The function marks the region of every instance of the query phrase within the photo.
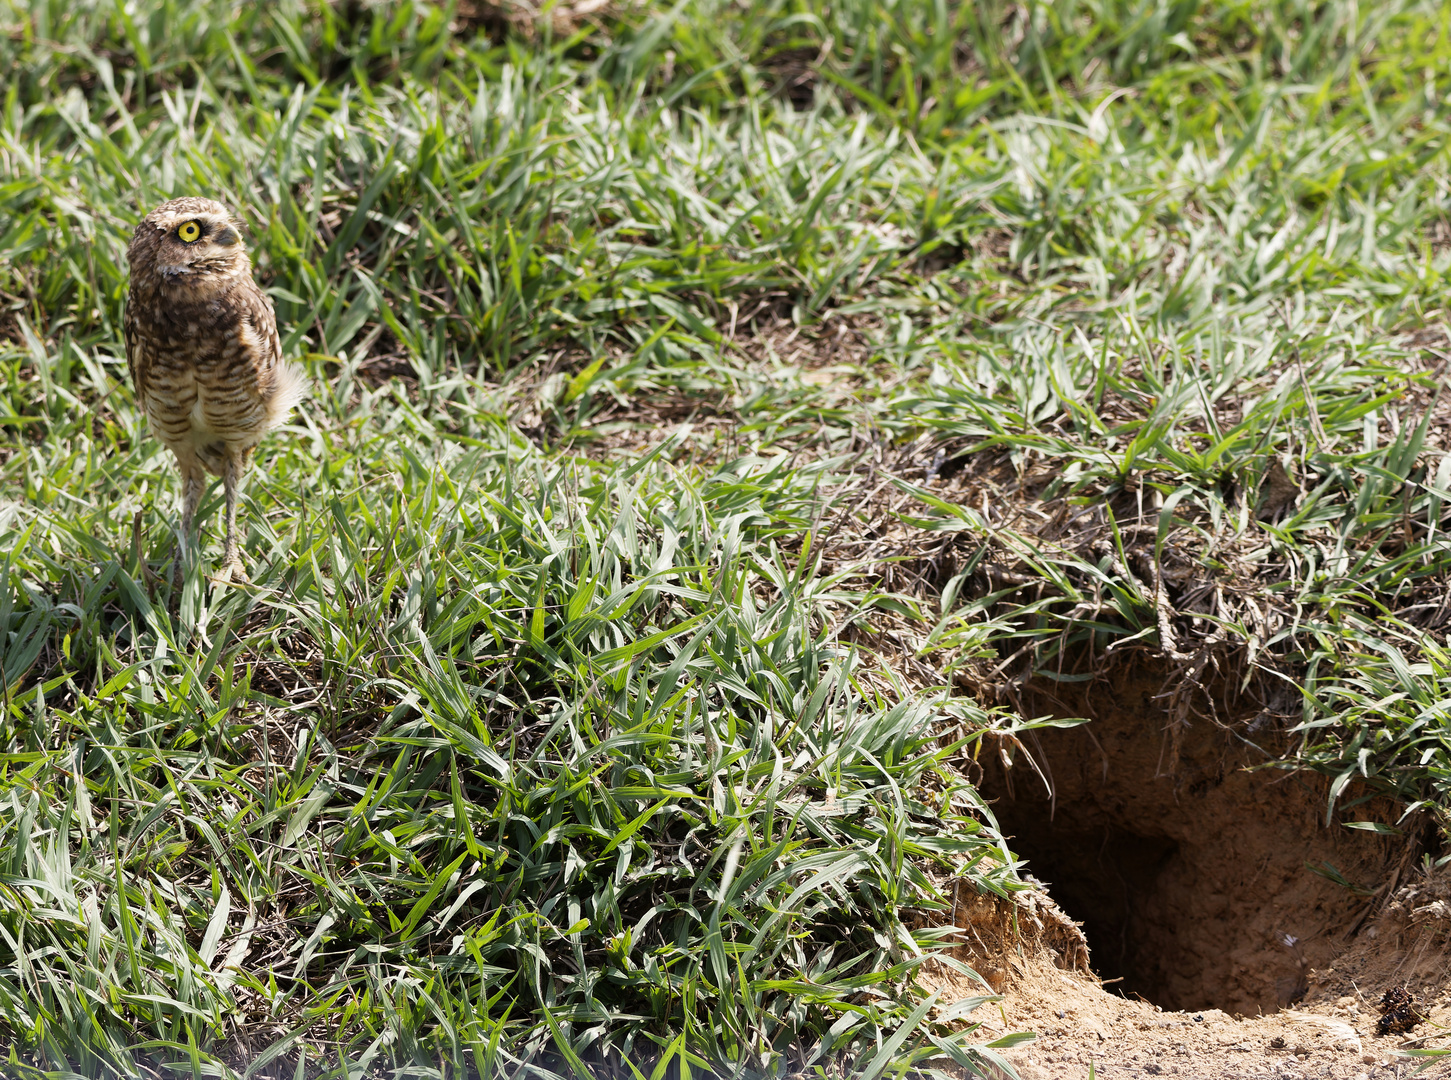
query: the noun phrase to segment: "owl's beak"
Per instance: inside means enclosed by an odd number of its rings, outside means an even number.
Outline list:
[[[212,239],[213,243],[222,246],[230,247],[239,243],[241,238],[239,234],[233,226],[228,225],[216,234]]]

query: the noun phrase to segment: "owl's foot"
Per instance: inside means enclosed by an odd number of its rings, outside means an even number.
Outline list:
[[[245,584],[250,583],[250,578],[240,557],[234,557],[221,566],[213,579],[220,583]]]

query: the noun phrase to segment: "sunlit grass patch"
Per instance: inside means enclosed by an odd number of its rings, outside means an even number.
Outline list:
[[[940,935],[906,926],[908,912],[941,903],[923,870],[935,865],[1004,893],[1016,887],[1011,858],[951,762],[975,726],[948,741],[930,702],[883,697],[856,682],[856,659],[833,639],[873,598],[780,553],[772,539],[805,525],[813,477],[772,461],[740,460],[700,479],[659,464],[600,474],[581,461],[553,465],[507,442],[412,467],[359,486],[302,483],[309,510],[290,520],[254,590],[211,590],[189,578],[175,614],[149,600],[122,550],[64,552],[80,602],[37,600],[11,651],[64,634],[60,677],[11,696],[11,811],[4,820],[13,957],[5,1021],[88,1071],[120,1070],[174,1046],[219,1052],[263,1026],[291,1031],[270,1052],[306,1057],[320,1035],[339,1046],[318,1060],[449,1060],[475,1069],[653,1060],[683,1031],[671,1054],[765,1070],[861,1055],[892,1029],[918,1030],[910,977]],[[938,1052],[924,1027],[899,1052]],[[955,1034],[939,1045],[968,1060],[975,1052]],[[98,510],[89,529],[120,526]],[[12,562],[34,565],[24,544]]]

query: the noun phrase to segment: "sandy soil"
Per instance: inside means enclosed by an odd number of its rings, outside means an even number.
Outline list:
[[[1235,1016],[1216,1010],[1174,1012],[1114,994],[1085,969],[1083,944],[1075,926],[1041,893],[1020,898],[1016,923],[1003,901],[976,897],[957,913],[970,936],[960,955],[999,986],[1004,1000],[978,1010],[986,1039],[1025,1029],[1038,1033],[1037,1041],[1003,1052],[1023,1080],[1176,1076],[1208,1080],[1250,1078],[1365,1080],[1419,1076],[1451,1078],[1451,1060],[1407,1057],[1407,1050],[1451,1048],[1451,965],[1446,954],[1451,937],[1451,870],[1417,871],[1374,918],[1367,920],[1324,967],[1308,969],[1306,998],[1294,1007],[1252,1017]],[[1408,989],[1425,1019],[1408,1032],[1377,1035],[1383,994],[1400,986]],[[943,972],[938,979],[948,998],[982,991]]]

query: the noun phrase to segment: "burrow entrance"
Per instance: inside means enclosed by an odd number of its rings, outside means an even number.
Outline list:
[[[1374,892],[1406,856],[1406,841],[1345,827],[1339,814],[1326,826],[1328,780],[1315,774],[1245,768],[1268,757],[1245,743],[1245,722],[1218,724],[1198,718],[1174,732],[1162,693],[1165,678],[1151,665],[1126,659],[1088,682],[1033,683],[1021,703],[1023,715],[1087,716],[1092,722],[1074,729],[1040,729],[1023,740],[1052,785],[1052,796],[1019,752],[1010,770],[994,754],[984,753],[982,788],[1014,850],[1069,916],[1082,922],[1094,972],[1114,989],[1169,1009],[1222,1011],[1247,1015],[1272,1012],[1304,995],[1306,974],[1337,956],[1374,899],[1309,868],[1327,864],[1351,883]],[[1348,812],[1348,819],[1394,820],[1392,806],[1365,803]],[[1253,737],[1270,751],[1274,730]],[[1285,934],[1298,939],[1297,949],[1285,946]]]

